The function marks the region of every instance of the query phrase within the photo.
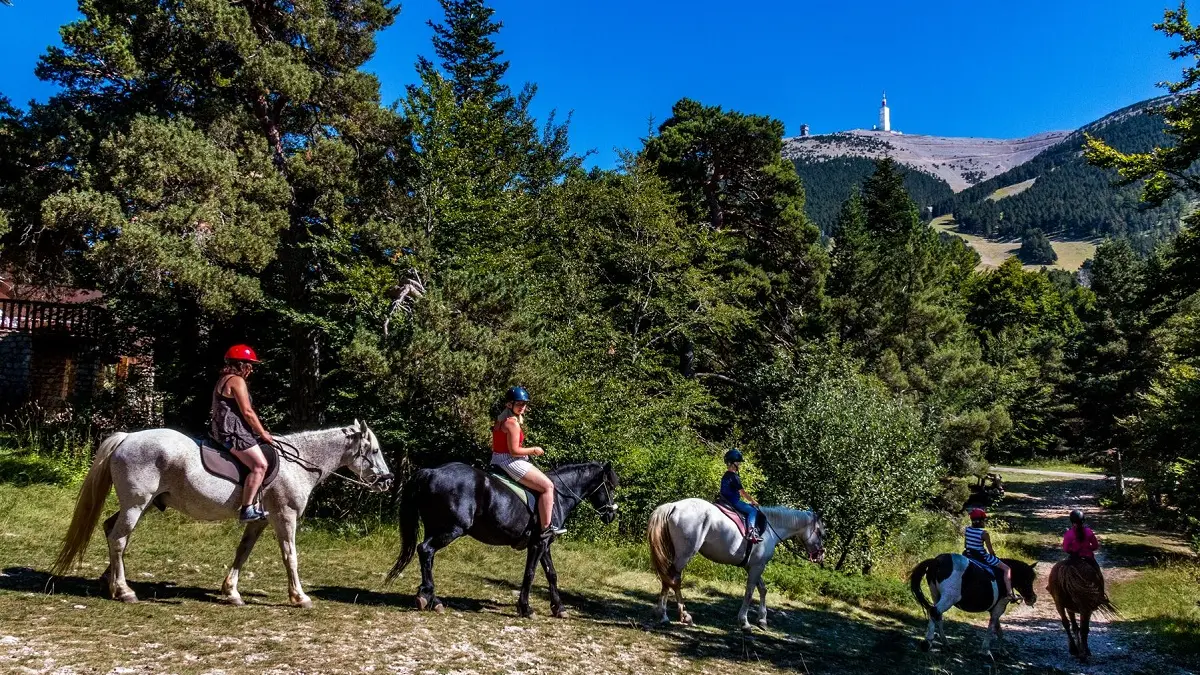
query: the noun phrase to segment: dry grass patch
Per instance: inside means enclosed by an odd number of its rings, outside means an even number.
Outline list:
[[[1020,240],[996,240],[958,231],[952,215],[944,215],[934,219],[929,223],[934,229],[960,237],[980,254],[981,259],[977,269],[981,270],[998,268],[1008,258],[1016,255],[1020,247]],[[1061,269],[1074,272],[1081,268],[1083,263],[1094,256],[1097,245],[1097,241],[1063,240],[1051,238],[1051,243],[1058,257],[1058,261],[1054,265],[1044,266],[1053,269]],[[1024,265],[1025,269],[1035,270],[1044,267],[1039,265]]]

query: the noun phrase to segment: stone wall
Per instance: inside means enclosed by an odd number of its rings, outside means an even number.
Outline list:
[[[46,336],[22,332],[0,330],[0,407],[0,411],[36,401],[43,409],[54,410],[66,404],[81,405],[91,401],[102,364],[98,353],[89,341],[74,338]]]
[[[33,350],[31,334],[0,330],[0,406],[0,410],[20,404],[27,399],[29,391],[29,373]]]

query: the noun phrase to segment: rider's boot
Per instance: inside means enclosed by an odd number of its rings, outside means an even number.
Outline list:
[[[552,524],[544,529],[541,534],[541,538],[547,539],[559,536],[564,534],[568,531],[561,527]]]
[[[239,514],[239,521],[243,524],[266,519],[269,514],[265,511],[257,504],[253,504],[241,507]]]
[[[752,526],[747,528],[747,538],[750,543],[759,543],[762,541],[762,537],[757,528]]]

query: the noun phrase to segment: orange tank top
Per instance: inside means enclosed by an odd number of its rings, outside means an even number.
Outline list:
[[[492,437],[493,435],[492,451],[496,454],[510,454],[508,444],[508,436],[501,423],[498,423],[493,426]],[[521,429],[518,447],[524,447],[525,435],[523,429]]]

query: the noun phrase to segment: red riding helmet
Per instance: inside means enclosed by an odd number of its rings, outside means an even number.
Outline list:
[[[245,344],[238,344],[229,348],[225,354],[225,359],[251,362],[256,363],[259,361],[253,349]]]
[[[979,508],[975,508],[970,511],[969,516],[971,520],[979,520],[987,518],[987,514],[983,509]]]

